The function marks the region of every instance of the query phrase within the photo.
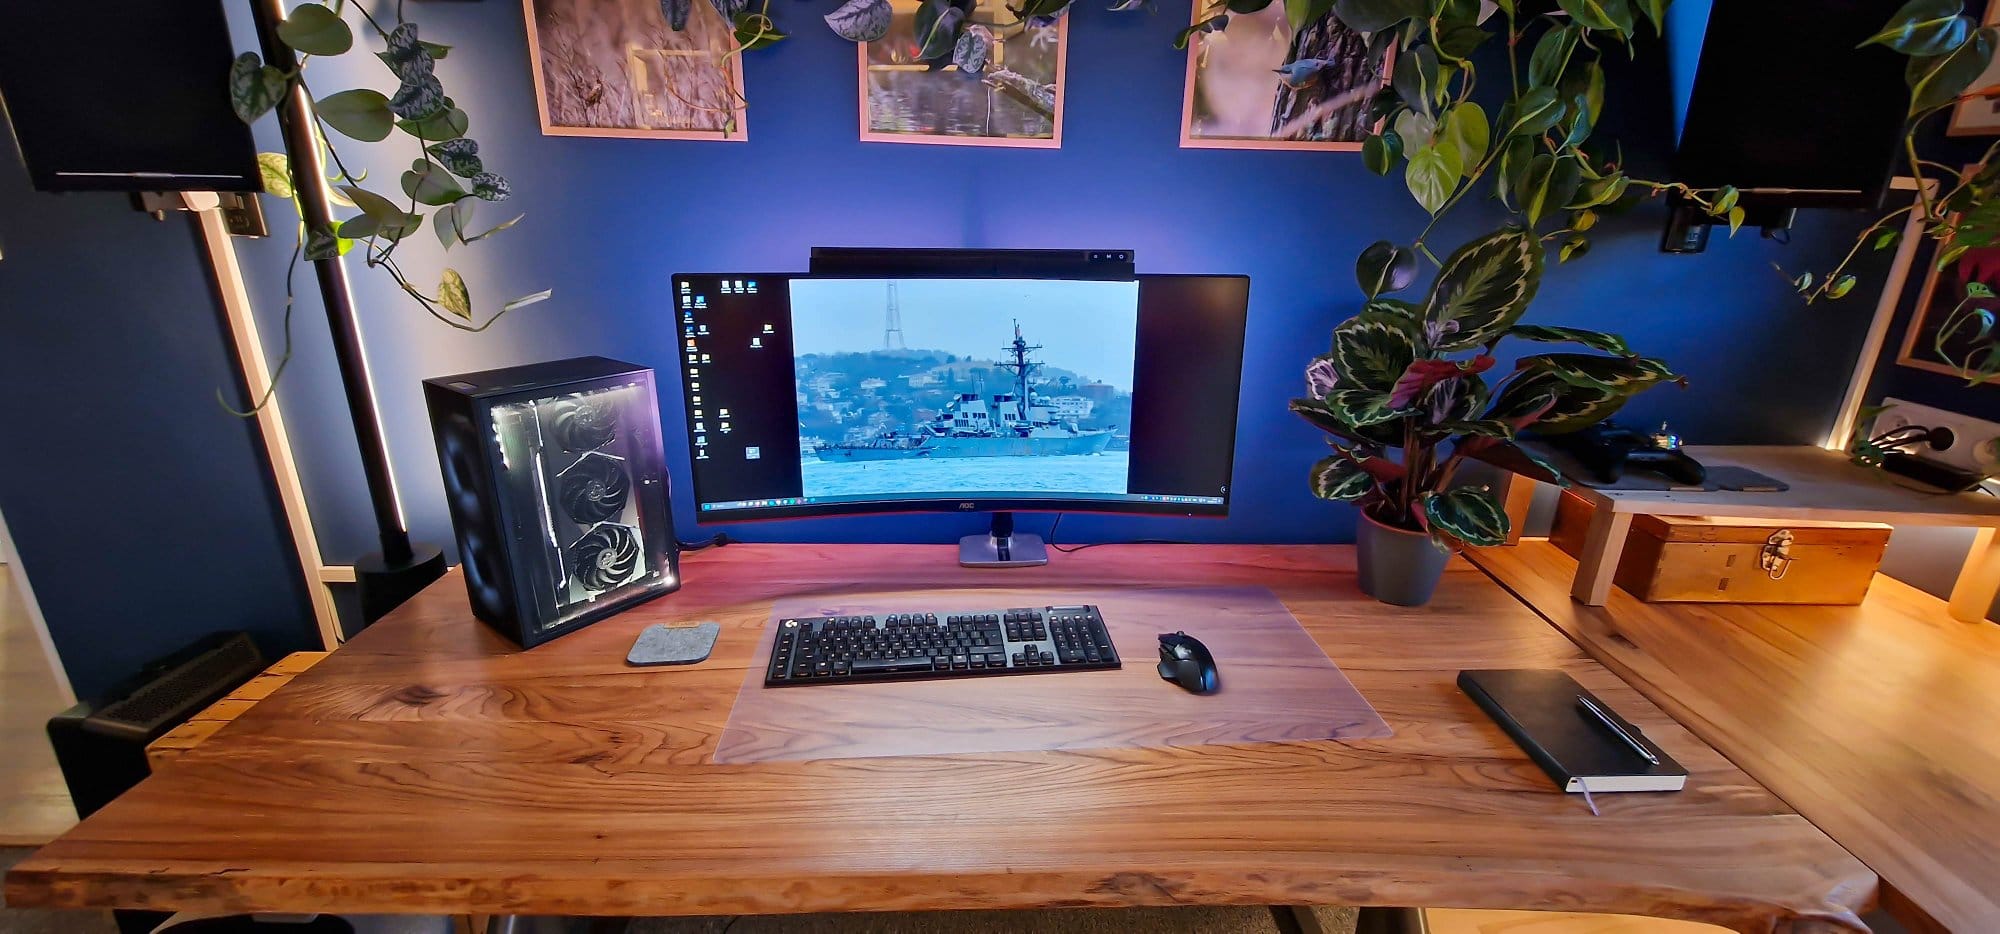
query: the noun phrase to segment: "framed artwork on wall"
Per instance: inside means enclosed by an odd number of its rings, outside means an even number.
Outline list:
[[[1059,17],[1052,23],[1014,25],[1016,18],[1003,0],[977,0],[970,21],[990,32],[993,41],[987,64],[978,75],[966,74],[955,64],[934,70],[918,59],[917,0],[891,0],[892,16],[889,32],[879,40],[858,44],[860,135],[862,141],[1034,148],[1060,148],[1068,16]]]
[[[545,135],[710,140],[742,140],[748,138],[741,63],[732,28],[709,2],[691,2],[685,30],[671,30],[658,0],[522,0],[542,131]]]
[[[2000,354],[2000,344],[1994,343],[1995,328],[1982,322],[2000,313],[2000,245],[1969,247],[1941,271],[1934,261],[1926,264],[1926,278],[1896,361],[1900,365],[1961,378],[1982,369],[1994,369],[1986,360],[1989,354]]]
[[[1196,33],[1189,41],[1181,138],[1182,147],[1199,148],[1358,151],[1376,123],[1369,116],[1371,97],[1390,80],[1390,58],[1369,56],[1366,38],[1339,22],[1330,12],[1293,33],[1282,3],[1272,3],[1254,13],[1230,14],[1225,31]],[[1294,86],[1276,71],[1285,62],[1309,60],[1330,62]],[[1194,3],[1195,23],[1204,18],[1205,2]]]
[[[1948,136],[1973,136],[2000,135],[2000,97],[1972,97],[1954,105],[1947,129]],[[1996,58],[1970,86],[1973,90],[1987,88],[2000,84],[2000,58]],[[1983,22],[1989,26],[2000,24],[2000,2],[1988,3]]]

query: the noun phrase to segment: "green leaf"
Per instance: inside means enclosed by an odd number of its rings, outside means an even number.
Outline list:
[[[1969,244],[1961,242],[1946,248],[1940,255],[1935,263],[1935,268],[1940,271],[1949,267],[1954,263],[1970,248]],[[1809,288],[1810,282],[1810,273],[1803,274]]]
[[[1583,256],[1588,252],[1592,242],[1586,237],[1579,235],[1568,238],[1558,249],[1558,262],[1565,263]]]
[[[1402,142],[1400,136],[1393,130],[1387,130],[1380,134],[1371,135],[1363,141],[1362,153],[1365,166],[1376,175],[1387,176],[1402,156]]]
[[[918,49],[915,56],[921,61],[947,59],[954,50],[959,30],[964,23],[965,11],[942,0],[927,0],[918,7],[915,24]]]
[[[1347,422],[1324,401],[1312,399],[1293,399],[1288,406],[1290,410],[1318,429],[1354,444],[1384,447],[1402,444],[1404,434],[1400,425],[1388,422],[1359,428]]]
[[[251,123],[275,107],[287,89],[289,83],[284,74],[275,68],[263,65],[256,53],[244,53],[232,61],[229,73],[229,89],[232,109],[243,123]]]
[[[1427,116],[1432,112],[1434,95],[1441,84],[1440,64],[1434,49],[1428,46],[1421,46],[1401,53],[1394,64],[1392,83],[1399,97],[1411,108]]]
[[[1613,31],[1622,37],[1630,36],[1634,28],[1632,13],[1625,0],[1558,0],[1558,6],[1570,15],[1573,20],[1588,29]]]
[[[1934,56],[1948,53],[1958,48],[1967,40],[1973,25],[1963,14],[1963,0],[1911,0],[1895,13],[1881,31],[1862,42],[1860,46],[1879,44],[1909,56]]]
[[[1334,0],[1285,0],[1284,7],[1289,25],[1295,34],[1327,14],[1332,8]]]
[[[1469,177],[1484,157],[1490,142],[1490,126],[1484,110],[1475,102],[1467,101],[1453,107],[1445,116],[1440,136],[1443,144],[1454,147],[1458,151],[1462,173]]]
[[[432,230],[443,248],[447,250],[463,242],[462,227],[458,219],[458,204],[454,203],[444,206],[432,214]]]
[[[1913,58],[1906,69],[1906,78],[1912,89],[1910,116],[1914,117],[1951,104],[1984,72],[1993,58],[1996,41],[2000,41],[2000,33],[1993,27],[1984,27],[1974,32],[1971,38],[1951,52],[1942,56]]]
[[[1890,228],[1882,231],[1874,240],[1872,248],[1876,251],[1881,251],[1896,243],[1901,237],[1900,231]]]
[[[1965,284],[1965,293],[1968,298],[1990,299],[1995,297],[1994,290],[1983,282],[1973,281]]]
[[[418,121],[400,120],[394,124],[397,128],[423,141],[432,142],[451,140],[464,136],[469,127],[469,116],[461,109],[450,107],[439,113]]]
[[[468,243],[480,241],[514,226],[526,216],[519,214],[481,233],[463,238]],[[470,221],[471,207],[474,202],[467,200],[458,203],[462,214],[459,220],[461,229]]]
[[[421,216],[405,212],[383,196],[359,187],[350,185],[339,188],[353,201],[371,224],[351,226],[361,218],[351,219],[342,225],[341,236],[353,239],[363,239],[370,236],[376,236],[391,240],[398,240],[419,228],[422,220]]]
[[[1427,17],[1428,11],[1427,0],[1334,0],[1332,8],[1337,19],[1352,30],[1364,33],[1374,33],[1389,29],[1409,19]]]
[[[766,15],[745,10],[737,15],[733,24],[734,36],[739,46],[746,52],[769,47],[789,36],[778,29],[772,19]]]
[[[256,157],[263,189],[266,193],[283,198],[292,198],[294,194],[288,158],[284,152],[259,152]]]
[[[1339,378],[1338,386],[1382,394],[1386,403],[1387,393],[1416,357],[1416,343],[1407,323],[1387,316],[1364,314],[1347,320],[1334,330],[1330,354]]]
[[[319,3],[305,3],[293,9],[276,28],[277,35],[284,44],[299,52],[311,55],[330,56],[343,54],[352,47],[353,35],[348,25],[333,11]]]
[[[1440,29],[1436,39],[1436,45],[1441,56],[1457,61],[1468,60],[1491,35],[1484,29],[1472,22],[1451,24]]]
[[[1408,287],[1414,280],[1417,272],[1417,258],[1414,250],[1400,246],[1383,239],[1371,245],[1359,256],[1356,266],[1357,278],[1365,297],[1372,300],[1382,293],[1398,291]]]
[[[1725,185],[1718,189],[1711,201],[1711,213],[1719,215],[1738,205],[1740,198],[1740,191],[1736,187]]]
[[[1310,485],[1314,494],[1323,499],[1351,502],[1363,498],[1375,489],[1375,480],[1349,456],[1337,454],[1322,459],[1311,468]]]
[[[1740,206],[1728,208],[1726,215],[1730,235],[1734,236],[1740,229],[1747,217],[1747,210]]]
[[[364,142],[378,142],[388,137],[394,125],[395,119],[388,106],[388,98],[378,91],[363,88],[339,92],[321,99],[313,105],[319,117],[329,126],[343,135]]]
[[[1556,124],[1564,114],[1566,107],[1557,97],[1555,89],[1546,86],[1532,88],[1511,102],[1503,109],[1501,122],[1508,128],[1503,136],[1509,137],[1541,135]]]
[[[440,306],[460,318],[471,320],[472,312],[468,289],[461,275],[455,269],[445,268],[442,273],[437,300]]]
[[[1389,393],[1364,389],[1340,389],[1328,395],[1324,402],[1328,410],[1344,423],[1360,429],[1395,421],[1404,414],[1390,407]]]
[[[1423,505],[1432,533],[1477,546],[1504,545],[1510,532],[1509,519],[1497,498],[1482,488],[1460,487],[1444,493],[1429,492],[1423,496]]]
[[[1576,343],[1609,353],[1625,356],[1634,354],[1624,339],[1615,334],[1561,326],[1531,325],[1514,325],[1505,332],[1507,336],[1536,342],[1555,343]]]
[[[1530,424],[1540,434],[1560,434],[1579,430],[1611,416],[1627,401],[1629,395],[1602,388],[1585,388],[1569,385],[1547,372],[1532,371],[1515,376],[1503,385],[1485,416],[1525,427]]]
[[[1567,67],[1582,31],[1581,26],[1572,23],[1550,28],[1537,43],[1531,55],[1528,74],[1530,86],[1556,86]]]
[[[1435,214],[1451,196],[1462,174],[1459,151],[1455,146],[1433,143],[1411,153],[1405,171],[1406,185],[1415,199],[1427,212]]]
[[[1539,285],[1544,261],[1540,242],[1532,232],[1507,228],[1466,244],[1444,261],[1425,308],[1425,333],[1433,335],[1432,350],[1450,352],[1485,345],[1511,327],[1527,309]]]
[[[1851,274],[1842,276],[1830,285],[1827,290],[1828,297],[1834,299],[1842,298],[1852,290],[1857,282],[1856,277]],[[1991,297],[1990,289],[1987,297]]]
[[[419,203],[435,206],[448,205],[469,195],[442,166],[423,160],[415,160],[412,165],[412,169],[403,173],[400,180],[401,186],[406,195]]]
[[[1177,33],[1173,46],[1176,49],[1184,50],[1195,35],[1224,31],[1230,18],[1227,14],[1218,14],[1195,23]]]
[[[1531,160],[1521,181],[1521,186],[1515,193],[1516,207],[1525,214],[1530,226],[1537,224],[1541,218],[1569,205],[1581,184],[1580,165],[1572,155],[1557,156],[1541,152]]]
[[[1664,35],[1666,14],[1668,3],[1672,0],[1636,0],[1641,10],[1652,25],[1656,34]]]

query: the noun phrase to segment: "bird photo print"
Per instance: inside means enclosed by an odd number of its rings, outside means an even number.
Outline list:
[[[1356,150],[1373,129],[1370,98],[1389,81],[1389,57],[1369,55],[1367,38],[1342,24],[1329,12],[1294,30],[1287,18],[1286,4],[1271,3],[1249,13],[1213,13],[1199,0],[1194,6],[1196,24],[1188,43],[1189,60],[1181,142],[1184,147],[1207,148]]]
[[[731,27],[710,2],[664,4],[656,0],[523,0],[543,133],[547,135],[739,140],[747,136],[740,55],[731,54],[736,42]],[[685,23],[671,24],[665,11],[670,7],[685,14]]]

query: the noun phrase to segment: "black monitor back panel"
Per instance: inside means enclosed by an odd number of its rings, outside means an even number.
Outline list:
[[[220,0],[11,0],[0,4],[0,96],[34,186],[43,191],[257,191],[261,186],[250,129],[231,110],[227,77],[234,51]]]

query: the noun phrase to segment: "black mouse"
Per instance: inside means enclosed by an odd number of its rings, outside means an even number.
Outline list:
[[[1196,694],[1211,694],[1219,688],[1219,674],[1213,656],[1203,643],[1184,632],[1158,635],[1160,659],[1157,670],[1162,678]]]

